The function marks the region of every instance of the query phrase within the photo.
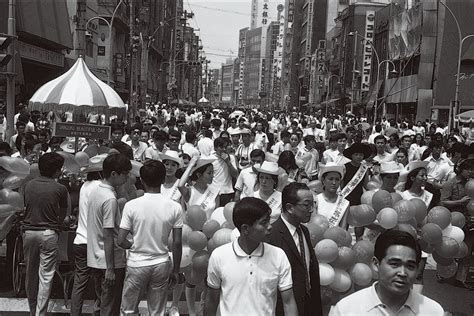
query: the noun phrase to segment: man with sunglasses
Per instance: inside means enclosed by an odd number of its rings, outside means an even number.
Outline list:
[[[307,315],[322,315],[322,307],[320,289],[319,264],[313,250],[308,230],[304,224],[309,222],[314,208],[314,201],[312,192],[306,184],[294,182],[287,185],[282,192],[282,215],[272,225],[272,230],[268,237],[268,243],[281,248],[286,254],[291,265],[293,285],[293,290],[298,310],[300,316]],[[278,292],[276,315],[284,315],[282,299]]]
[[[133,159],[140,162],[145,160],[145,152],[148,147],[146,143],[140,141],[142,130],[142,126],[139,124],[134,124],[131,128],[130,136],[130,140],[125,143],[130,146],[132,146],[131,147],[133,151]]]

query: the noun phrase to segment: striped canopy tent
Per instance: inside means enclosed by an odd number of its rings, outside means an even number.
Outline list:
[[[54,111],[72,112],[76,114],[84,114],[86,115],[92,111],[102,114],[124,114],[126,110],[126,106],[118,94],[109,86],[96,77],[88,68],[82,57],[79,57],[74,65],[64,74],[40,87],[30,99],[29,104],[31,110],[37,110],[41,112]]]
[[[474,110],[470,110],[459,114],[454,116],[456,117],[453,119],[457,122],[466,123],[470,123],[474,122]]]

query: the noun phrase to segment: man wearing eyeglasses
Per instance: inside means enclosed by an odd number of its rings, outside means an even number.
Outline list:
[[[142,130],[142,126],[139,124],[134,124],[131,129],[130,141],[125,142],[131,147],[133,151],[133,159],[140,162],[145,160],[145,152],[148,147],[146,143],[140,141]]]
[[[319,264],[313,250],[308,230],[304,224],[310,221],[314,206],[314,201],[312,193],[306,184],[294,182],[287,185],[282,192],[282,215],[272,225],[272,230],[269,236],[268,243],[281,248],[286,254],[290,262],[292,272],[293,290],[298,310],[300,316],[309,315],[322,315],[322,309],[320,289]],[[282,300],[278,292],[276,315],[284,315]]]

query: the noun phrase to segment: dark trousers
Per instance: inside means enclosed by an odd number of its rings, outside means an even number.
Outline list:
[[[119,268],[114,270],[115,272],[115,280],[114,285],[110,286],[105,283],[105,274],[106,270],[98,269],[92,269],[92,274],[94,281],[96,295],[100,300],[100,316],[120,315],[120,310],[122,295],[122,291],[124,282],[125,274],[125,268]]]
[[[228,194],[222,194],[219,196],[220,206],[224,206],[228,203],[234,200],[235,193],[230,193]]]
[[[91,273],[92,269],[87,266],[87,245],[85,244],[78,245],[74,244],[73,247],[75,262],[75,269],[74,282],[72,291],[71,304],[71,316],[77,316],[81,315],[82,308],[84,299],[84,294],[87,292],[88,284],[92,277]],[[99,311],[100,301],[98,296],[95,303],[95,310]]]

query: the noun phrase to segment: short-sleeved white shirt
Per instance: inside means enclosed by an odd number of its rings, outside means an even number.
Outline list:
[[[216,155],[213,156],[217,159],[212,163],[214,170],[213,185],[220,188],[220,194],[227,194],[234,193],[232,182],[232,178],[230,172],[229,167],[225,161]]]
[[[120,209],[119,209],[114,188],[102,181],[89,196],[89,210],[87,218],[87,266],[98,269],[107,269],[105,254],[104,239],[104,228],[110,228],[114,229],[114,268],[124,268],[126,262],[125,255],[125,251],[117,245],[118,230],[121,218]]]
[[[253,197],[253,196],[255,189],[256,179],[257,175],[256,174],[251,167],[242,170],[239,175],[236,181],[235,185],[235,189],[242,192],[240,197],[241,199],[245,197]]]
[[[93,181],[88,181],[83,184],[80,190],[79,197],[79,207],[78,222],[78,226],[76,230],[76,236],[73,243],[77,245],[83,244],[87,244],[87,218],[89,206],[89,196],[101,182],[98,179]]]
[[[274,315],[277,301],[277,291],[284,291],[292,288],[291,267],[286,255],[282,249],[263,242],[249,255],[243,251],[237,240],[219,247],[212,252],[209,263],[207,282],[208,286],[214,289],[220,289],[220,299],[219,310],[221,315]]]
[[[183,224],[183,212],[180,204],[166,197],[160,193],[146,193],[141,197],[137,198],[130,201],[125,204],[121,221],[120,228],[130,231],[133,238],[133,243],[130,249],[127,261],[127,266],[132,267],[140,267],[158,264],[167,261],[169,257],[168,241],[168,237],[173,228],[182,228]]]

